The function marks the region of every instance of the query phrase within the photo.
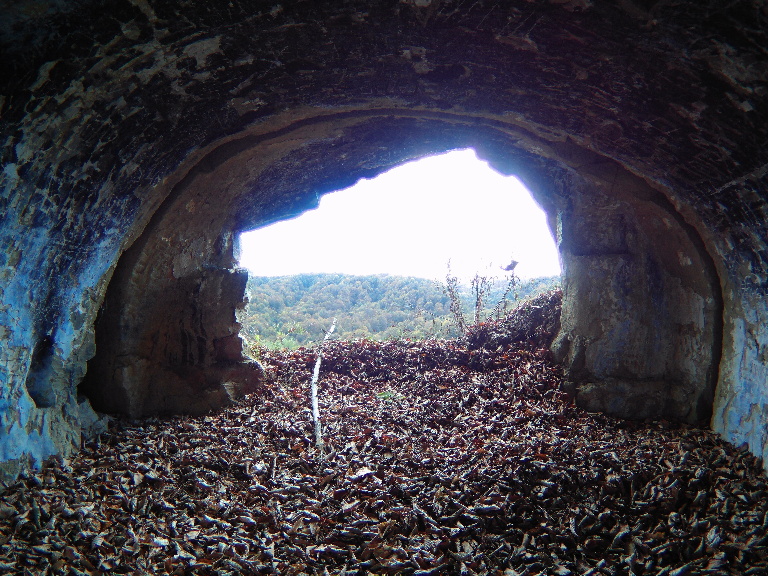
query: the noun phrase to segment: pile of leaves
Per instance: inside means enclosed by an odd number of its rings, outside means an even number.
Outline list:
[[[500,321],[492,322],[485,322],[469,327],[466,336],[467,345],[471,349],[486,348],[494,350],[501,346],[507,346],[511,344],[523,345],[527,347],[542,348],[549,347],[560,328],[560,316],[562,300],[562,290],[553,290],[539,294],[524,302],[505,318]]]
[[[0,572],[20,574],[247,574],[564,575],[659,574],[673,576],[708,574],[768,574],[768,493],[759,463],[745,451],[735,449],[705,430],[659,422],[627,422],[581,411],[561,395],[562,372],[529,336],[503,339],[501,326],[488,326],[495,345],[473,349],[457,341],[332,342],[325,347],[319,387],[326,450],[315,447],[307,392],[316,351],[265,352],[264,362],[274,381],[238,405],[214,416],[121,422],[71,460],[49,460],[38,474],[22,479],[0,493]]]

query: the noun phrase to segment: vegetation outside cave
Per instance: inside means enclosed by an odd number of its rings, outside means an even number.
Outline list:
[[[338,318],[337,338],[344,340],[359,339],[386,340],[404,338],[419,340],[430,338],[455,338],[461,335],[451,311],[451,301],[445,285],[427,279],[389,275],[300,274],[288,276],[272,277],[250,276],[247,289],[248,303],[240,315],[241,335],[249,346],[272,348],[295,348],[319,342],[334,318]],[[481,320],[504,313],[504,303],[507,311],[542,293],[558,288],[560,284],[559,276],[518,281],[511,292],[505,296],[508,285],[507,278],[492,278],[479,315]],[[466,318],[475,318],[476,298],[469,284],[458,284],[458,295]]]
[[[350,188],[323,195],[316,210],[239,235],[239,263],[249,270],[248,304],[238,317],[246,342],[259,348],[295,348],[319,342],[334,318],[338,319],[336,338],[344,340],[364,338],[376,340],[398,339],[455,338],[466,333],[468,327],[485,319],[498,318],[521,301],[559,286],[560,267],[557,249],[545,214],[528,189],[515,177],[502,175],[478,157],[474,150],[464,148],[402,164],[369,180],[364,178]],[[509,280],[518,276],[535,280],[518,281],[511,292]],[[509,267],[498,266],[514,257]],[[447,276],[444,267],[447,259],[450,263]]]

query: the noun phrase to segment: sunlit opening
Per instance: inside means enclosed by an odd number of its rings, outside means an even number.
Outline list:
[[[560,266],[557,250],[544,213],[518,178],[502,176],[478,158],[473,150],[459,150],[401,165],[373,179],[361,181],[353,187],[322,196],[318,209],[307,212],[298,217],[242,234],[240,238],[240,263],[254,275],[277,276],[307,273],[386,274],[436,279],[445,278],[449,259],[452,272],[460,278],[468,278],[479,272],[500,272],[514,260],[518,262],[514,272],[522,279],[560,275]]]

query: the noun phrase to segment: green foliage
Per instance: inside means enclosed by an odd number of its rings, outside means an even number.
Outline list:
[[[376,397],[380,400],[385,403],[399,403],[405,401],[405,396],[402,394],[389,389],[380,392],[376,393]]]
[[[381,340],[401,338],[417,339],[455,337],[460,335],[452,320],[451,300],[440,283],[418,278],[383,275],[371,276],[357,276],[338,274],[303,274],[294,276],[272,277],[250,276],[247,287],[248,303],[239,316],[241,332],[252,355],[258,354],[257,348],[294,348],[322,341],[325,331],[334,317],[338,318],[336,337],[340,339],[367,338]],[[517,288],[518,294],[510,296],[510,300],[526,298],[559,285],[559,277],[522,282]],[[460,285],[457,281],[454,287],[468,317],[474,317],[476,301],[472,286]],[[484,302],[494,305],[501,300],[507,286],[504,280],[490,283]],[[484,308],[483,317],[489,317],[495,313],[494,308]]]

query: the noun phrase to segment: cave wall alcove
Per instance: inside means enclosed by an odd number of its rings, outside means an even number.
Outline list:
[[[10,478],[49,455],[73,452],[98,421],[82,391],[98,409],[140,415],[212,410],[252,387],[262,375],[242,360],[234,311],[241,303],[245,273],[235,268],[234,235],[314,207],[319,196],[414,158],[459,147],[473,147],[500,172],[519,175],[547,211],[564,264],[563,328],[553,348],[578,384],[577,400],[585,407],[618,415],[708,423],[724,438],[762,457],[768,453],[768,232],[768,101],[767,11],[761,2],[744,0],[722,6],[657,1],[475,2],[428,0],[270,3],[244,0],[219,6],[197,1],[52,1],[6,5],[0,29],[0,133],[2,137],[0,252],[0,469]]]

